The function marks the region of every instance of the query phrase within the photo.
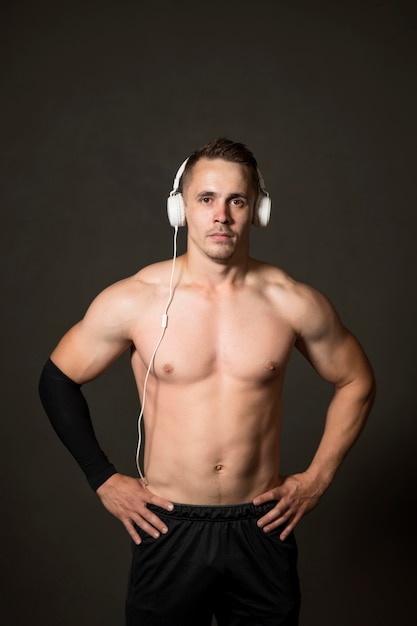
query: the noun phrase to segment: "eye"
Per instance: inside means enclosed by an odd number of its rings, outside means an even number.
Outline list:
[[[212,198],[208,196],[201,198],[201,202],[204,204],[209,204],[212,200]]]
[[[231,200],[231,204],[238,207],[243,207],[245,204],[245,202],[243,198],[234,198]]]

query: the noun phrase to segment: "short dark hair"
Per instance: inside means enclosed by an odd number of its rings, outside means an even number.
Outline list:
[[[242,143],[233,141],[224,137],[218,137],[193,152],[188,159],[180,181],[179,189],[182,193],[184,186],[189,178],[196,163],[202,158],[211,159],[223,159],[230,162],[239,163],[248,166],[251,172],[256,191],[259,189],[259,179],[257,162],[252,152]]]

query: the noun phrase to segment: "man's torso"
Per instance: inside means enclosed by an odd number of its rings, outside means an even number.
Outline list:
[[[227,504],[247,501],[276,484],[279,473],[279,444],[282,391],[285,369],[296,339],[290,320],[285,278],[277,269],[255,263],[244,284],[213,291],[179,280],[168,313],[168,325],[157,351],[147,384],[145,419],[146,436],[145,459],[146,478],[152,491],[177,502],[200,504]],[[133,344],[132,365],[141,398],[147,368],[161,333],[161,320],[168,297],[166,264],[154,266],[141,278],[143,307],[132,330]]]

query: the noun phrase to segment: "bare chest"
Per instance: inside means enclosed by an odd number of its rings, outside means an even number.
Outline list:
[[[168,313],[168,322],[161,342],[155,355],[153,372],[158,379],[186,384],[214,376],[258,385],[281,377],[293,348],[295,337],[292,328],[272,303],[260,297],[232,297],[218,301],[181,294],[174,298]],[[141,318],[136,330],[134,341],[138,357],[133,362],[135,373],[141,378],[149,363],[161,333],[161,315],[158,307],[154,307]]]

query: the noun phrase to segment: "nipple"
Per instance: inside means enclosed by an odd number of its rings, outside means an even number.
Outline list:
[[[272,372],[277,370],[277,364],[275,362],[271,361],[267,363],[266,369]]]
[[[168,363],[166,363],[163,367],[163,371],[168,374],[170,374],[172,373],[174,369],[172,365]]]

